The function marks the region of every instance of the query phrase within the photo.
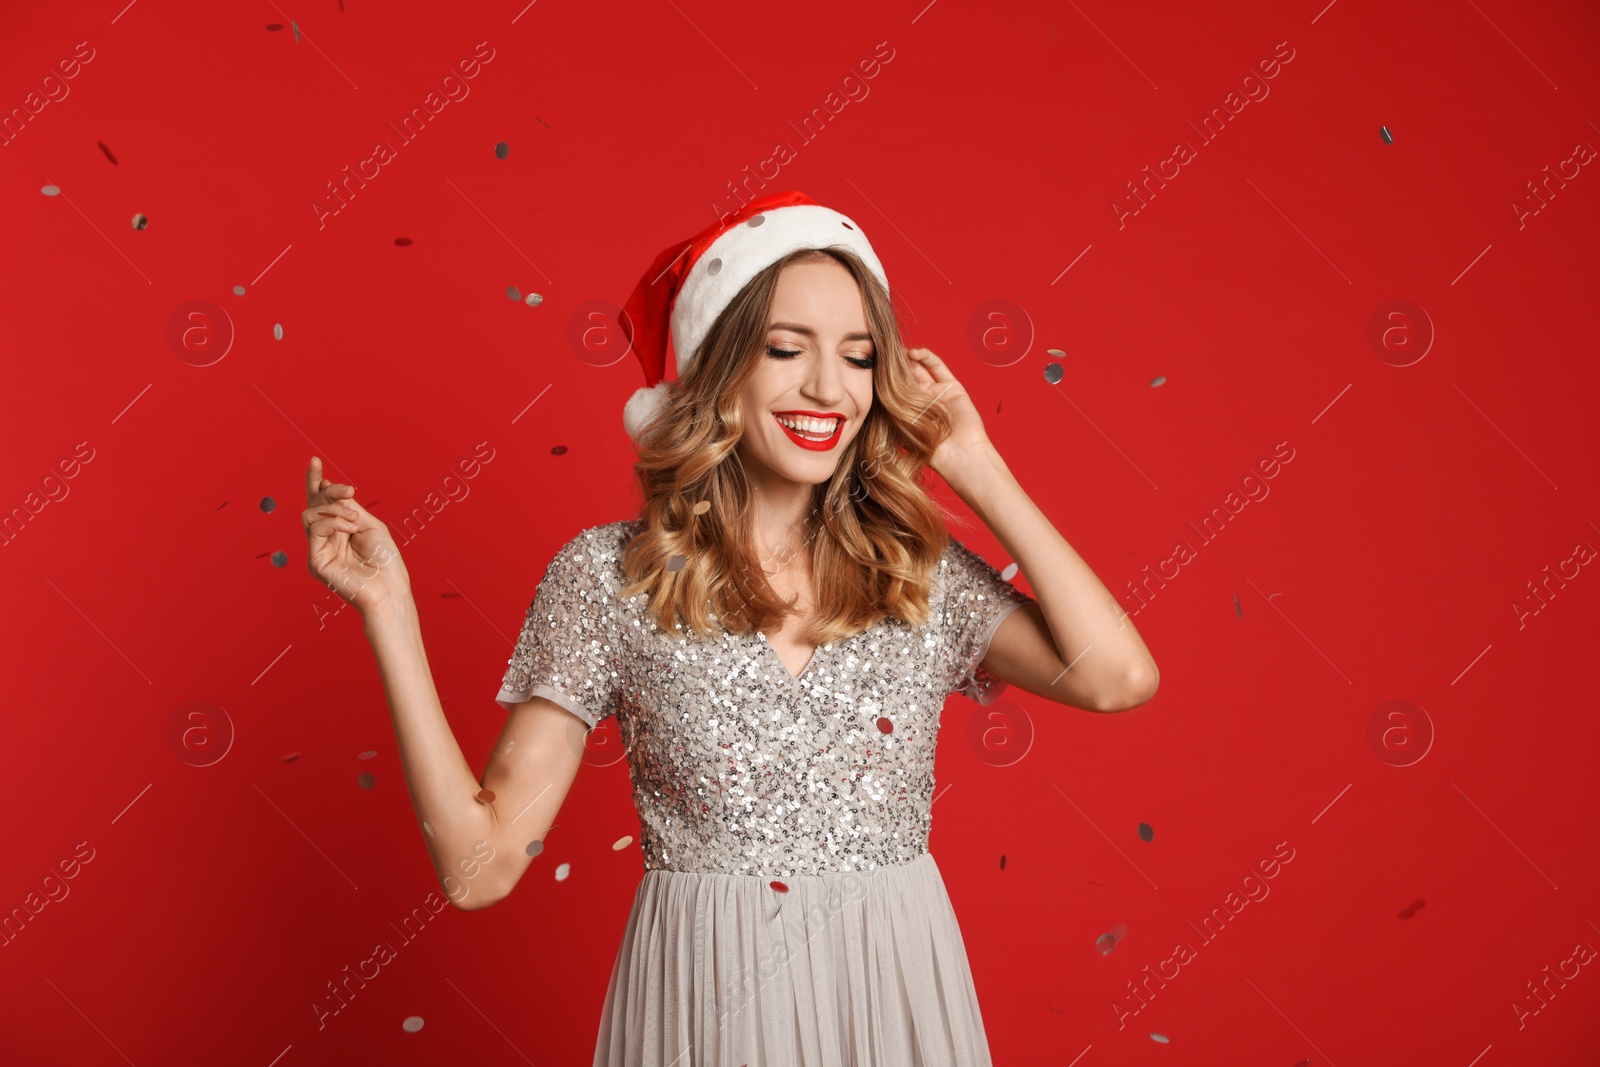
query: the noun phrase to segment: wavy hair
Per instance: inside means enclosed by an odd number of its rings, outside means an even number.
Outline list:
[[[798,599],[782,600],[769,584],[754,548],[752,492],[736,448],[745,427],[739,392],[763,355],[770,310],[779,275],[789,264],[831,258],[847,268],[857,281],[877,357],[873,373],[874,403],[829,480],[815,486],[805,525],[814,592],[808,630],[813,644],[829,644],[853,636],[887,616],[917,627],[927,622],[932,574],[947,544],[946,512],[923,490],[923,473],[933,453],[952,431],[942,407],[927,404],[916,383],[889,294],[856,254],[837,246],[796,250],[764,269],[736,295],[711,327],[686,375],[672,384],[664,408],[640,432],[635,470],[642,493],[641,527],[622,552],[627,596],[650,592],[649,611],[661,629],[715,635],[718,627],[739,635],[779,627]]]

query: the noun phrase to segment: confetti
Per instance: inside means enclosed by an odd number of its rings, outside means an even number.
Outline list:
[[[1164,384],[1167,380],[1165,376],[1157,376],[1156,378],[1152,379],[1150,383],[1151,387],[1159,387]]]
[[[497,158],[504,159],[509,155],[509,146],[507,142],[501,141],[495,146],[494,153]]]
[[[234,295],[242,297],[246,292],[245,286],[235,285],[232,290]]]
[[[524,302],[529,306],[538,306],[542,304],[544,299],[541,294],[531,293],[524,298]]]
[[[507,296],[514,301],[518,301],[522,298],[520,292],[515,286],[508,286],[506,290]]]
[[[281,324],[274,324],[273,331],[273,336],[275,340],[282,340],[284,331]]]
[[[682,570],[686,563],[686,557],[681,554],[673,554],[668,560],[666,564],[666,569],[668,572],[675,573]]]
[[[780,881],[771,881],[769,884],[776,892],[787,893],[789,890],[787,885]]]
[[[131,224],[134,229],[141,231],[148,227],[148,219],[143,213],[136,213],[131,220]]]
[[[1159,1043],[1166,1044],[1171,1040],[1163,1034],[1153,1032],[1149,1035],[1151,1039]]]
[[[1063,368],[1060,364],[1052,363],[1046,367],[1044,375],[1048,383],[1053,384],[1059,383],[1062,379],[1064,374]]]
[[[363,760],[374,758],[377,753],[373,750],[366,750],[359,754],[357,758]]]
[[[893,729],[893,723],[887,716],[880,716],[876,721],[876,725],[880,732],[884,734],[892,733]]]
[[[1380,133],[1384,143],[1389,144],[1394,143],[1394,139],[1392,134],[1386,125],[1380,127]]]
[[[1111,954],[1117,944],[1117,939],[1110,933],[1101,934],[1094,944],[1102,956]]]
[[[296,761],[299,757],[299,752],[292,752],[282,757],[282,761],[286,763]]]
[[[701,501],[694,504],[693,512],[696,516],[705,514],[711,507],[709,501]]]
[[[612,844],[612,850],[619,851],[626,847],[631,843],[633,839],[631,835],[625,835]]]
[[[414,1033],[420,1031],[425,1023],[420,1016],[409,1016],[402,1022],[402,1028],[409,1033]]]
[[[282,24],[274,23],[267,24],[265,28],[269,31],[280,31],[284,28]]]
[[[1005,869],[1006,863],[1006,854],[1001,854],[999,866],[1002,871]]]
[[[490,789],[483,788],[476,794],[476,798],[479,802],[492,804],[495,799],[495,794]]]
[[[426,833],[431,837],[435,836],[435,832],[431,825],[425,820],[424,820],[422,824]]]
[[[275,499],[269,496],[262,498],[259,505],[260,509],[263,513],[272,513],[275,509]]]
[[[1147,823],[1142,822],[1138,824],[1138,834],[1141,839],[1147,842],[1153,840],[1153,828]]]
[[[56,186],[52,184],[48,184],[41,187],[42,194],[48,196],[54,196],[59,195],[60,189]]]
[[[273,553],[271,559],[272,564],[276,567],[285,567],[288,561],[288,557],[286,552],[280,550]]]
[[[296,43],[298,43],[300,37],[297,22],[291,21],[291,25]]]
[[[568,451],[568,447],[564,445],[557,445],[552,447],[551,452],[555,455],[564,455]]]
[[[1018,563],[1012,562],[1005,567],[1001,572],[1002,579],[1009,582],[1019,572]]]
[[[393,241],[396,246],[404,247],[411,246],[413,243],[412,239],[405,237],[398,237]]]
[[[1242,606],[1237,595],[1234,597],[1237,615],[1242,618]]]
[[[544,846],[542,841],[538,840],[534,840],[527,845],[525,851],[531,857],[536,857],[542,853]]]
[[[375,787],[375,777],[370,773],[363,773],[358,778],[358,783],[362,788],[370,790]]]
[[[564,881],[568,876],[570,872],[570,863],[561,863],[555,870],[554,874],[557,881]]]
[[[1052,348],[1047,350],[1048,355],[1054,358],[1066,359],[1066,354],[1064,350]]]

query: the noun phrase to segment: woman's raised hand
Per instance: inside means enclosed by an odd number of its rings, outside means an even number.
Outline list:
[[[354,500],[354,487],[324,480],[321,457],[312,456],[306,476],[308,506],[301,515],[308,537],[308,568],[311,574],[364,614],[389,602],[393,597],[410,592],[409,575],[387,526]]]

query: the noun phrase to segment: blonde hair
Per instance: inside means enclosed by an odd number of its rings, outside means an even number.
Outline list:
[[[744,287],[713,324],[687,374],[673,384],[663,410],[640,433],[635,469],[644,501],[639,518],[644,524],[622,552],[627,596],[650,592],[649,610],[662,630],[673,630],[678,619],[694,634],[715,633],[710,611],[729,633],[744,634],[780,626],[799,596],[782,601],[769,585],[753,547],[751,491],[736,449],[745,425],[739,394],[764,354],[770,310],[779,275],[789,264],[831,258],[849,270],[859,285],[877,359],[873,374],[874,402],[857,435],[845,449],[831,479],[814,487],[811,510],[805,520],[806,544],[811,550],[814,599],[809,621],[810,639],[819,646],[851,637],[889,615],[917,627],[928,621],[931,575],[948,542],[945,514],[920,484],[929,459],[951,429],[942,407],[928,404],[917,387],[889,295],[871,271],[848,249],[799,249],[769,266]]]

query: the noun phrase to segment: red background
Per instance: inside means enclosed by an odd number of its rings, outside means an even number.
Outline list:
[[[25,512],[4,534],[7,833],[0,910],[28,914],[0,948],[5,1063],[585,1063],[641,860],[624,762],[585,766],[542,853],[511,899],[483,912],[442,911],[408,942],[394,928],[438,888],[400,770],[386,701],[360,624],[305,572],[303,471],[314,453],[390,525],[422,507],[404,542],[434,678],[456,737],[480,773],[505,718],[493,699],[526,605],[556,546],[636,508],[622,403],[644,380],[612,331],[582,332],[590,301],[622,302],[654,255],[736,205],[729,184],[787,140],[795,154],[763,191],[796,188],[860,221],[885,263],[908,338],[950,361],[1024,488],[1115,593],[1187,541],[1197,554],[1133,616],[1162,670],[1156,699],[1127,715],[1095,716],[1014,691],[997,748],[967,741],[976,704],[953,697],[942,737],[933,845],[961,922],[997,1064],[1586,1064],[1600,1049],[1600,978],[1593,963],[1537,1002],[1527,988],[1599,938],[1592,661],[1600,580],[1590,564],[1534,601],[1527,584],[1600,545],[1592,308],[1600,178],[1563,160],[1595,147],[1597,11],[1582,3],[979,5],[449,4],[13,4],[0,39],[0,106],[9,114],[85,40],[94,54],[3,146],[5,350],[0,508]],[[1283,841],[1294,857],[1210,944],[1190,930]],[[494,55],[411,143],[389,129],[482,42]],[[1283,441],[1294,455],[1210,544],[1191,530]],[[1191,129],[1283,43],[1293,55],[1211,143]],[[883,43],[893,56],[809,143],[792,130]],[[313,1003],[386,939],[398,954],[319,1030]],[[1182,939],[1197,955],[1120,1027],[1113,1003]],[[312,203],[383,138],[397,155],[320,225]],[[1182,139],[1197,155],[1120,225],[1113,202]],[[190,300],[218,306],[187,348],[167,340],[173,313]],[[1414,310],[1376,347],[1368,324],[1395,299]],[[954,533],[1003,568],[1008,550],[976,525]],[[1568,170],[1540,210],[1527,186],[1548,166]],[[1373,744],[1368,724],[1395,700],[1415,706]],[[1035,736],[1021,761],[997,763],[1027,723]],[[1095,940],[1119,923],[1128,933],[1107,956]],[[83,841],[92,859],[49,881]],[[484,441],[493,459],[455,478]]]

